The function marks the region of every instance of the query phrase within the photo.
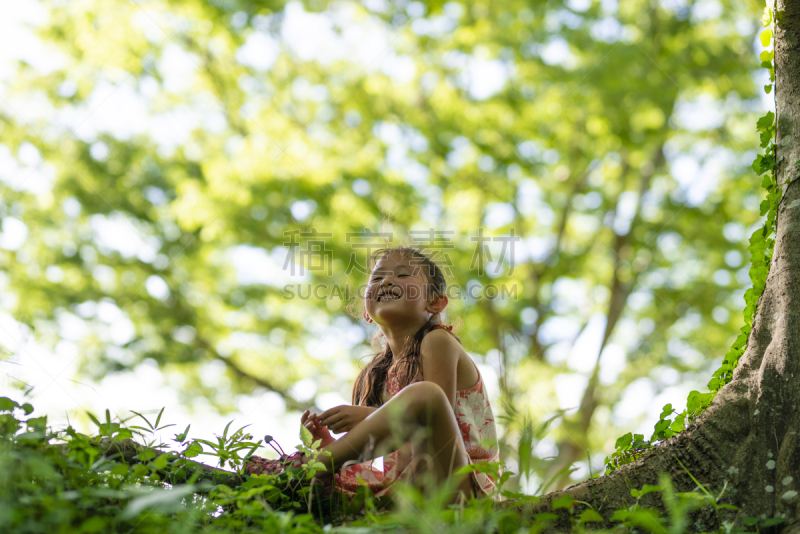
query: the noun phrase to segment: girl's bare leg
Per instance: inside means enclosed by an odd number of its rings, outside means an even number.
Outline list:
[[[322,448],[330,452],[332,456],[319,455],[318,460],[324,462],[329,473],[351,460],[366,461],[398,449],[407,442],[412,441],[412,453],[415,458],[428,460],[426,469],[432,469],[437,484],[442,484],[456,471],[469,463],[466,451],[453,409],[441,387],[434,383],[424,381],[408,385],[395,396],[336,441]],[[470,475],[453,475],[460,482],[451,501],[456,500],[459,490],[469,496],[472,489]],[[413,479],[419,483],[422,477],[416,464]]]

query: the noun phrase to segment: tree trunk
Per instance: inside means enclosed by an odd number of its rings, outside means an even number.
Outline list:
[[[800,388],[796,377],[800,376],[800,188],[792,180],[800,171],[794,164],[800,159],[800,4],[795,0],[777,0],[777,10],[784,13],[775,29],[775,66],[776,74],[778,183],[784,184],[783,198],[778,211],[776,240],[766,288],[760,300],[747,347],[733,375],[733,380],[720,391],[708,409],[685,431],[667,440],[638,460],[606,476],[590,480],[544,497],[540,503],[506,504],[516,508],[525,516],[552,511],[551,502],[566,492],[576,500],[588,502],[606,519],[605,527],[613,511],[633,504],[630,488],[640,488],[645,484],[658,485],[661,472],[669,474],[678,491],[691,491],[697,488],[689,473],[717,496],[727,482],[724,502],[739,507],[738,511],[720,510],[719,515],[709,506],[695,513],[689,528],[693,531],[715,530],[723,520],[741,520],[748,517],[784,517],[783,533],[800,533]],[[641,499],[640,505],[663,508],[659,494],[651,493]],[[555,510],[562,518],[555,528],[569,529],[566,511]],[[684,471],[679,460],[689,472]]]

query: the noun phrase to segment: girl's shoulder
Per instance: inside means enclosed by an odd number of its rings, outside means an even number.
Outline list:
[[[440,329],[438,328],[444,329],[448,332],[455,337],[455,339],[459,341],[460,344],[461,342],[460,338],[457,335],[452,332],[453,328],[453,326],[438,323],[433,325],[427,333],[429,333],[436,329]]]
[[[452,332],[453,326],[441,324],[434,324],[427,333],[429,333],[435,329],[441,329],[450,333],[462,346],[459,357],[459,362],[457,368],[458,377],[457,382],[464,385],[472,383],[472,387],[466,387],[456,390],[460,396],[465,396],[471,392],[482,391],[483,387],[483,381],[479,370],[468,354],[464,349],[460,339]]]

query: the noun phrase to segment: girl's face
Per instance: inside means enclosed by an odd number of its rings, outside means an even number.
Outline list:
[[[432,311],[426,298],[429,290],[424,264],[412,264],[409,257],[404,257],[398,254],[393,254],[381,258],[377,261],[369,279],[366,292],[366,309],[365,314],[380,326],[392,326],[405,324],[411,322],[427,321]]]

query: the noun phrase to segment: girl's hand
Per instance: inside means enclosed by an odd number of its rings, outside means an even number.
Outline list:
[[[320,440],[321,442],[320,447],[323,447],[337,440],[332,437],[327,427],[321,424],[318,415],[307,410],[303,412],[301,419],[301,424],[307,428],[312,433],[312,441]]]
[[[375,408],[363,406],[341,405],[325,411],[319,417],[320,422],[335,433],[349,432],[352,428],[377,409]]]

